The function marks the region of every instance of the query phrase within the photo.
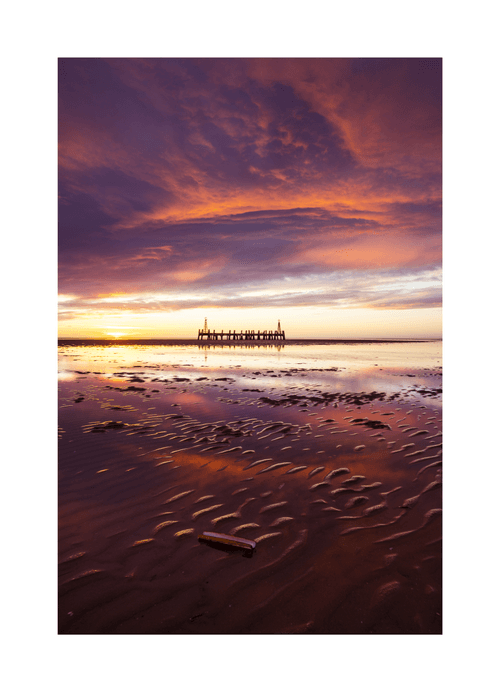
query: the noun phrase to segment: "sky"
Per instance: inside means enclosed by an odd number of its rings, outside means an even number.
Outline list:
[[[59,338],[195,338],[206,317],[211,330],[275,329],[279,320],[288,338],[441,338],[441,165],[442,107],[441,60],[437,58],[155,59],[59,58]]]

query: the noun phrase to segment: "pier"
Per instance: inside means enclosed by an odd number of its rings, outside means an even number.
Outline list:
[[[247,342],[264,341],[281,342],[285,341],[285,331],[281,329],[280,322],[278,319],[278,326],[276,330],[247,330],[238,332],[235,330],[217,332],[214,330],[211,332],[207,325],[207,319],[205,318],[204,328],[198,330],[198,340],[207,341],[214,341]]]

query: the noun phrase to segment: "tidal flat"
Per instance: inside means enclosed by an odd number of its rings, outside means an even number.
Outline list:
[[[442,388],[441,342],[299,342],[271,345],[198,344],[194,342],[110,343],[61,341],[59,347],[59,633],[66,634],[441,634],[442,630]],[[253,551],[228,550],[198,539],[205,532],[217,532],[256,543]]]

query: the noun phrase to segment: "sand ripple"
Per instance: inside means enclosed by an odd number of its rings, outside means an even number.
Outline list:
[[[257,544],[275,537],[282,536],[282,532],[272,532],[260,536],[254,539]]]
[[[283,501],[279,502],[262,507],[259,511],[259,515],[270,511],[274,511],[274,510],[287,504],[288,504],[288,501]]]
[[[189,495],[196,491],[193,489],[191,490],[185,491],[178,494],[166,500],[163,504],[169,504]]]
[[[159,524],[154,528],[153,533],[156,534],[163,529],[174,524],[178,524],[178,520],[169,520]]]
[[[212,506],[198,511],[192,514],[192,519],[194,520],[200,516],[215,510],[223,506],[222,504],[217,504]]]
[[[281,467],[290,465],[292,463],[290,462],[280,462],[265,468],[259,471],[258,471],[256,475],[259,475]]]

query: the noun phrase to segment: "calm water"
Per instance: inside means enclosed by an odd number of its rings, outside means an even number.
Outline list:
[[[282,346],[202,346],[195,343],[115,345],[61,345],[59,349],[60,632],[75,633],[440,633],[441,624],[441,342],[383,343],[288,342]],[[199,533],[213,530],[256,540],[257,548],[250,561],[239,554],[226,554],[198,542]]]

